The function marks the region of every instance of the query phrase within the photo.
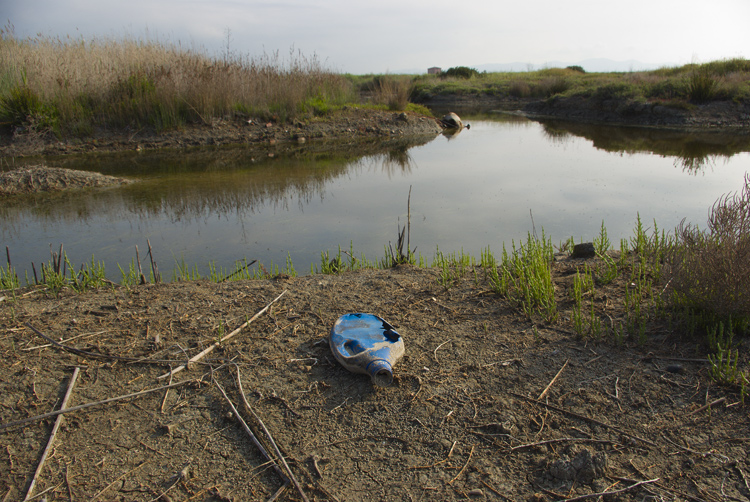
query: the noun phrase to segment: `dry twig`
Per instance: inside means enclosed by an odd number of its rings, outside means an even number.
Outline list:
[[[473,455],[473,454],[475,447],[476,446],[472,445],[467,461],[455,477],[448,482],[449,485],[452,485],[462,474],[465,470],[469,463]]]
[[[96,402],[93,402],[69,408],[62,409],[44,414],[26,418],[24,419],[8,422],[4,424],[0,424],[0,431],[12,427],[57,416],[66,413],[71,413],[82,409],[110,403],[144,395],[149,393],[161,391],[170,388],[198,382],[201,380],[186,380],[172,384],[112,398]]]
[[[554,377],[547,386],[542,392],[537,399],[537,400],[541,400],[547,393],[551,387],[555,382],[567,365],[569,361],[569,359],[567,359],[563,365]]]
[[[625,431],[619,428],[592,418],[540,401],[509,391],[508,393],[514,396],[539,405],[544,406],[550,409],[596,424],[609,429],[636,440],[640,441],[653,447],[657,446],[655,443]]]
[[[29,501],[32,494],[41,471],[48,455],[54,442],[56,434],[62,421],[62,415],[58,415],[49,438],[48,443],[43,453],[38,465],[26,494],[24,501]],[[79,367],[76,367],[69,383],[68,388],[61,404],[60,409],[63,410],[65,409],[77,379],[80,369]]]
[[[219,346],[224,342],[238,334],[243,329],[255,320],[267,310],[288,291],[284,290],[283,292],[250,319],[233,331],[201,352],[190,359],[186,365],[181,365],[167,373],[158,377],[158,379],[164,379],[181,371],[191,364],[196,362],[203,358]]]
[[[241,381],[241,375],[239,366],[235,365],[237,370],[237,378],[238,388],[244,404],[246,408],[255,418],[273,447],[278,457],[285,469],[290,479],[297,489],[300,495],[305,502],[309,502],[301,487],[273,438],[263,422],[250,405],[245,396]]]
[[[620,494],[626,492],[643,485],[657,482],[661,478],[653,478],[655,479],[641,481],[629,486],[619,490],[610,491],[606,492],[601,492],[584,495],[572,498],[563,499],[559,502],[572,502],[605,496],[608,496],[616,494]]]

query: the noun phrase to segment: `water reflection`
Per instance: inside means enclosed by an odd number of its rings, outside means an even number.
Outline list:
[[[139,217],[144,219],[165,213],[173,223],[188,223],[206,218],[249,215],[261,210],[288,211],[293,207],[302,210],[314,200],[325,200],[326,186],[337,178],[366,170],[380,171],[388,176],[409,174],[415,166],[408,149],[427,142],[430,138],[404,139],[378,143],[369,142],[332,150],[319,143],[310,147],[294,146],[281,152],[238,147],[197,149],[190,151],[161,151],[145,154],[131,152],[115,154],[49,159],[49,165],[101,172],[110,175],[141,179],[138,183],[116,188],[92,191],[29,195],[10,199],[0,207],[0,216],[10,225],[30,216],[48,223],[83,221],[106,214],[121,218]],[[3,226],[3,237],[7,235],[9,229]]]
[[[590,140],[595,148],[610,152],[623,153],[652,153],[673,158],[673,165],[680,168],[687,173],[696,175],[716,165],[718,160],[727,160],[738,153],[750,151],[750,136],[745,133],[711,132],[690,132],[650,128],[622,127],[547,120],[541,121],[545,135],[553,142],[564,142],[574,137],[581,137]]]
[[[0,201],[0,249],[8,245],[17,267],[49,259],[48,248],[64,243],[73,263],[95,258],[106,261],[109,273],[117,272],[116,262],[125,265],[134,257],[134,247],[150,239],[163,272],[177,259],[204,268],[210,261],[227,268],[244,257],[279,264],[289,255],[302,274],[319,261],[321,252],[352,247],[372,260],[382,257],[384,246],[395,241],[398,224],[404,225],[411,186],[411,243],[429,260],[436,247],[445,252],[462,250],[477,257],[488,245],[497,252],[503,244],[524,239],[533,222],[557,243],[574,235],[576,240],[593,238],[604,220],[613,243],[630,236],[637,213],[646,223],[658,220],[660,228],[672,228],[682,220],[703,223],[707,208],[722,194],[739,190],[750,158],[747,138],[719,135],[701,135],[630,128],[599,127],[551,122],[540,123],[509,114],[461,114],[473,127],[449,139],[441,135],[420,139],[358,142],[350,145],[313,142],[272,147],[221,147],[46,159],[47,164],[141,179],[137,184],[100,190],[14,197]],[[725,163],[710,170],[705,168],[721,158]],[[704,177],[686,176],[701,171]]]

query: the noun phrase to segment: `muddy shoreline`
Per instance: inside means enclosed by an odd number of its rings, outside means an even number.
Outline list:
[[[251,117],[236,117],[214,120],[208,123],[186,125],[176,130],[158,132],[147,129],[112,131],[97,130],[90,138],[57,138],[50,134],[42,134],[31,131],[0,131],[0,159],[36,156],[62,156],[93,152],[142,151],[156,149],[242,144],[260,148],[311,141],[329,142],[332,149],[338,148],[337,143],[364,140],[435,136],[443,131],[436,118],[413,113],[376,110],[357,107],[346,107],[325,117],[294,121],[290,124],[260,121]],[[750,106],[729,102],[714,102],[703,105],[670,106],[665,104],[612,101],[602,102],[577,98],[556,98],[545,100],[503,99],[488,95],[453,95],[433,97],[421,103],[441,113],[446,110],[469,112],[501,111],[522,115],[534,120],[555,119],[582,123],[652,127],[696,131],[720,131],[750,133]]]

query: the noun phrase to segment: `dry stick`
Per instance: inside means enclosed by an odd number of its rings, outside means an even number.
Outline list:
[[[58,415],[49,438],[47,445],[43,453],[26,494],[24,501],[28,501],[35,487],[37,479],[39,476],[49,453],[54,442],[56,434],[62,421],[62,415]],[[70,381],[65,395],[60,408],[63,411],[66,407],[70,396],[77,379],[80,369],[79,367],[76,367]]]
[[[722,398],[717,399],[710,403],[708,403],[689,413],[685,416],[690,416],[698,413],[706,409],[723,402],[726,401],[726,397],[722,397]]]
[[[618,444],[617,442],[608,440],[604,440],[585,438],[559,438],[555,439],[545,440],[537,442],[526,444],[519,445],[511,448],[507,451],[513,452],[518,450],[544,445],[565,442],[590,443]]]
[[[107,332],[107,330],[100,331],[91,333],[83,333],[61,341],[58,343],[62,344],[82,337],[93,336],[99,335]],[[49,347],[53,345],[51,342],[47,344],[39,345],[31,347],[20,349],[23,351],[30,351]]]
[[[61,414],[74,412],[83,409],[140,396],[150,393],[161,391],[166,389],[199,382],[199,378],[192,380],[186,380],[176,383],[129,394],[95,402],[88,403],[74,407],[62,409],[55,411],[15,421],[8,422],[0,425],[0,431],[12,427],[56,416]]]
[[[297,489],[300,495],[305,502],[308,502],[308,500],[292,471],[288,465],[272,436],[266,427],[263,422],[250,405],[246,398],[244,391],[242,387],[240,370],[239,366],[235,364],[237,371],[237,376],[238,388],[244,404],[247,409],[251,412],[263,430],[267,438],[268,438],[286,471],[289,477]]]
[[[569,361],[569,359],[567,359],[561,368],[547,386],[542,392],[537,399],[537,400],[541,400],[547,393],[551,387],[555,382],[567,365]]]
[[[254,445],[256,446],[266,460],[272,463],[274,469],[284,482],[285,487],[289,482],[289,478],[279,467],[275,460],[271,457],[266,449],[259,441],[240,414],[230,399],[221,385],[212,377],[213,382],[219,390],[229,405],[238,421],[239,421],[245,431],[249,436]]]
[[[144,466],[148,461],[148,459],[134,468],[130,470],[120,476],[105,487],[101,490],[92,498],[90,502],[94,502],[98,498],[106,491],[116,483],[123,478],[128,475],[134,472]]]
[[[232,277],[242,272],[257,262],[257,259],[253,259],[250,263],[248,263],[243,267],[222,279],[222,280],[218,282],[224,282],[231,278]]]
[[[158,269],[158,267],[155,262],[153,255],[151,244],[149,239],[147,239],[148,253],[150,260],[152,268],[152,272],[154,279],[154,283],[156,284],[160,283],[161,279]]]
[[[447,483],[451,486],[462,474],[468,465],[472,457],[475,448],[474,444],[470,451],[469,456],[466,462],[457,475]]]
[[[655,443],[624,431],[619,428],[592,418],[543,402],[527,397],[523,395],[508,391],[509,394],[535,404],[541,405],[553,410],[596,424],[609,429],[636,440],[640,441],[653,447],[657,446]]]
[[[274,303],[282,297],[288,290],[284,290],[283,292],[250,319],[235,330],[225,336],[221,339],[190,359],[186,365],[181,365],[167,373],[158,377],[158,379],[163,379],[175,374],[185,369],[189,365],[203,358],[227,340],[233,337],[237,334],[244,328],[255,320],[267,310]]]
[[[639,486],[651,483],[654,483],[660,480],[660,478],[653,478],[655,479],[641,481],[629,486],[619,490],[604,492],[594,493],[571,498],[564,499],[559,502],[573,502],[592,498],[596,498],[616,494],[620,494],[631,490]]]
[[[136,245],[135,244],[136,258],[140,279],[140,283],[141,285],[146,284],[146,281],[144,273],[143,273],[140,261],[138,246]]]
[[[151,360],[143,358],[128,357],[111,355],[104,354],[82,350],[77,348],[62,344],[42,333],[28,322],[24,324],[38,335],[51,343],[51,344],[64,350],[83,357],[90,357],[108,360],[116,360],[134,363],[151,364],[162,364],[176,362],[172,360]]]
[[[444,345],[452,341],[453,340],[448,340],[444,342],[437,346],[433,353],[436,363],[440,364],[439,363],[437,356],[437,351]]]

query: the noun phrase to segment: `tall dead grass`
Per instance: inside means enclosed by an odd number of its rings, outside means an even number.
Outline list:
[[[204,121],[238,112],[286,120],[307,112],[307,101],[313,98],[334,104],[351,100],[353,93],[350,83],[343,77],[324,68],[316,56],[309,57],[291,50],[287,59],[276,52],[253,58],[237,56],[215,59],[202,52],[164,43],[131,39],[84,39],[36,37],[25,39],[15,37],[11,28],[0,30],[0,120],[9,123],[7,109],[34,114],[13,100],[13,91],[19,89],[32,94],[47,106],[62,132],[84,132],[91,127],[124,126],[142,126],[169,127],[192,121]]]
[[[669,260],[672,270],[671,287],[678,303],[715,316],[724,321],[731,320],[747,327],[750,320],[750,174],[746,174],[744,186],[742,192],[723,196],[716,201],[709,212],[707,230],[702,230],[693,225],[683,223],[676,229],[677,245],[673,247]]]

